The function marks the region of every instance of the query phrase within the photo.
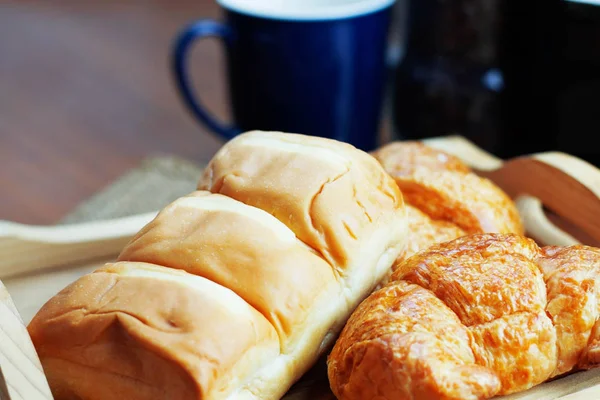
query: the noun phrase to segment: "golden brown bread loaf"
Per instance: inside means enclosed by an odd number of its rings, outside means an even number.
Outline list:
[[[281,136],[270,132],[253,132],[236,138],[218,152],[209,164],[197,188],[222,194],[269,212],[294,231],[298,238],[319,252],[334,268],[340,276],[354,277],[353,269],[372,263],[367,252],[355,245],[357,240],[367,240],[374,255],[384,251],[387,233],[375,223],[401,195],[396,186],[373,157],[347,144],[310,136],[292,135]],[[353,282],[360,285],[374,282]]]
[[[513,234],[475,234],[433,246],[403,261],[397,266],[390,282],[367,298],[351,316],[328,359],[328,372],[332,389],[338,398],[346,400],[393,399],[433,400],[440,399],[487,399],[499,394],[506,394],[524,390],[555,376],[572,370],[596,367],[600,362],[600,249],[584,246],[539,248],[532,240]]]
[[[202,191],[178,199],[170,205],[136,235],[124,249],[117,260],[145,262],[183,270],[208,279],[232,290],[268,319],[282,340],[282,351],[286,352],[296,347],[299,339],[307,340],[306,333],[311,332],[311,340],[322,341],[323,331],[307,329],[309,325],[319,325],[313,320],[319,316],[307,305],[317,299],[340,295],[340,288],[330,265],[317,254],[297,239],[293,232],[275,218],[263,211],[246,205],[223,195]]]
[[[255,367],[268,363],[280,354],[277,332],[264,316],[228,289],[205,279],[181,271],[143,263],[114,263],[83,277],[54,297],[36,316],[29,329],[41,359],[55,399],[195,399],[214,398],[242,385],[244,380]]]
[[[466,234],[481,233],[509,233],[524,234],[524,229],[514,202],[499,188],[492,182],[473,173],[470,168],[455,156],[415,141],[403,141],[388,144],[371,153],[396,181],[402,191],[408,212],[408,240],[406,251],[402,254],[401,259],[409,257],[420,250],[426,249],[433,244],[457,238]]]
[[[373,157],[342,143],[298,135],[264,132],[246,133],[227,143],[210,163],[203,189],[174,201],[136,235],[123,250],[117,262],[79,279],[49,301],[28,326],[56,399],[104,400],[109,399],[278,399],[329,348],[353,309],[370,293],[403,249],[405,233],[405,211],[400,190]]]

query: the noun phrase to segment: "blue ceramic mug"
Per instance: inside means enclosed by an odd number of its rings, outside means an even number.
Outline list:
[[[386,72],[385,61],[387,38],[394,0],[217,0],[225,11],[225,21],[199,20],[186,27],[176,40],[172,60],[177,86],[188,109],[208,128],[228,140],[241,132],[255,129],[284,131],[326,137],[347,142],[367,151],[376,148]],[[216,120],[192,91],[187,58],[194,40],[207,37],[221,38],[226,50],[229,89],[234,125]]]

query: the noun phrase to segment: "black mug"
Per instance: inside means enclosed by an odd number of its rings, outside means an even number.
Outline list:
[[[569,153],[600,164],[600,153],[595,145],[600,119],[600,40],[600,5],[593,1],[541,0],[520,1],[492,0],[457,0],[453,1],[431,0],[409,0],[406,54],[397,71],[395,85],[394,118],[397,131],[402,138],[416,139],[451,134],[462,134],[484,149],[504,158],[537,152],[559,150]]]

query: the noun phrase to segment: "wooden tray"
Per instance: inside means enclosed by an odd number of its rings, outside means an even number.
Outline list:
[[[77,278],[114,259],[128,240],[157,214],[151,213],[107,221],[52,227],[28,226],[0,221],[0,276],[11,296],[0,286],[0,400],[17,399],[35,400],[52,398],[33,347],[24,327],[48,299]],[[426,140],[429,145],[457,155],[473,168],[477,173],[494,181],[515,199],[522,215],[529,235],[541,244],[568,245],[578,243],[600,246],[600,170],[577,158],[561,153],[545,153],[517,158],[504,162],[479,149],[462,137],[451,136]],[[502,397],[503,400],[600,399],[600,369],[575,373],[518,394]],[[329,389],[324,357],[285,396],[286,400],[330,400],[335,398]]]

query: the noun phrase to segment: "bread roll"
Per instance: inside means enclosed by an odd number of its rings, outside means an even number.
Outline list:
[[[78,280],[47,303],[28,326],[57,399],[65,399],[220,399],[278,399],[332,344],[351,312],[373,289],[403,249],[406,225],[404,204],[398,186],[372,157],[347,145],[324,139],[285,134],[255,132],[239,136],[224,146],[207,168],[209,191],[200,190],[173,202],[131,240],[116,262]]]
[[[385,169],[398,183],[408,207],[408,243],[405,252],[400,256],[401,260],[436,243],[454,239],[470,233],[510,233],[523,234],[524,229],[515,204],[505,193],[492,182],[473,173],[470,168],[455,156],[415,141],[404,141],[389,143],[372,153]]]
[[[312,309],[311,304],[321,305],[329,299],[343,294],[330,265],[302,242],[298,240],[292,231],[274,217],[262,210],[249,206],[225,196],[204,191],[180,198],[164,209],[157,217],[138,233],[122,252],[117,260],[145,262],[183,270],[206,278],[232,290],[268,319],[282,340],[282,352],[287,353],[297,347],[300,340],[316,341],[314,348],[318,348],[325,332],[329,329],[329,323],[322,324],[320,320],[321,314]],[[336,312],[339,325],[348,311],[346,307],[323,313],[330,316]]]
[[[40,357],[55,399],[85,399],[94,400],[123,399],[195,399],[214,398],[219,393],[231,393],[238,389],[262,367],[273,361],[280,353],[278,336],[275,330],[265,317],[230,290],[206,279],[172,269],[144,263],[115,263],[104,267],[68,286],[43,307],[30,324],[29,331]]]
[[[486,399],[527,389],[552,377],[572,370],[598,366],[600,346],[598,340],[600,309],[600,249],[583,246],[539,248],[532,240],[513,234],[475,234],[433,246],[400,263],[386,286],[370,295],[351,316],[328,359],[328,372],[332,389],[338,398],[364,400],[385,398],[422,400],[451,399]]]
[[[356,270],[372,264],[387,247],[388,233],[382,226],[390,227],[385,217],[402,196],[387,174],[382,173],[381,165],[371,156],[347,144],[321,138],[254,131],[233,139],[218,152],[208,166],[197,188],[225,195],[267,211],[289,227],[300,239],[321,254],[334,268],[339,276],[344,278],[351,287],[369,285],[373,283],[371,279],[357,275]],[[404,217],[401,228],[405,229]],[[365,251],[364,246],[372,250]]]

